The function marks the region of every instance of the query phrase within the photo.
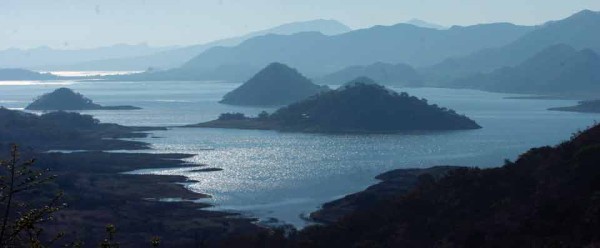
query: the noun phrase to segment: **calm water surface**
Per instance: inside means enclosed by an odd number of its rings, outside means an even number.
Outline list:
[[[484,167],[499,166],[504,159],[515,159],[517,155],[532,147],[556,144],[569,138],[572,133],[592,125],[600,115],[546,111],[550,107],[573,105],[576,101],[504,99],[507,95],[476,91],[427,88],[410,89],[398,89],[465,114],[478,122],[483,128],[479,130],[442,132],[375,135],[332,135],[285,133],[264,131],[188,128],[173,128],[152,133],[153,138],[140,139],[153,144],[154,149],[147,152],[178,152],[196,154],[190,161],[224,169],[217,172],[191,172],[187,169],[143,170],[138,173],[184,175],[199,182],[188,184],[190,190],[213,195],[207,201],[215,204],[214,209],[237,212],[267,220],[274,218],[300,227],[306,225],[301,217],[315,210],[323,203],[362,189],[375,182],[373,176],[392,169],[441,165],[462,165]],[[273,108],[255,108],[228,106],[217,103],[224,94],[239,85],[214,82],[94,82],[84,83],[62,82],[48,84],[30,83],[0,83],[0,105],[10,108],[24,108],[35,96],[66,85],[104,105],[135,105],[144,109],[133,111],[82,111],[104,121],[127,125],[174,126],[211,120],[223,112],[242,112],[253,116],[262,110],[273,111]]]

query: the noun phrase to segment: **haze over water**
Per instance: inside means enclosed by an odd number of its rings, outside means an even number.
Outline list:
[[[360,190],[375,182],[374,176],[391,169],[445,165],[492,167],[501,165],[504,159],[512,159],[532,147],[557,144],[569,138],[572,133],[594,124],[600,115],[547,111],[546,108],[573,105],[575,101],[547,100],[505,99],[508,95],[469,90],[459,90],[428,88],[397,89],[467,115],[484,127],[480,130],[376,135],[334,135],[287,133],[263,131],[189,128],[171,128],[166,131],[153,132],[150,137],[142,140],[153,145],[154,150],[147,152],[173,152],[196,154],[190,161],[224,169],[216,172],[189,172],[190,168],[183,169],[143,171],[152,173],[184,175],[197,181],[187,185],[191,190],[212,195],[208,202],[215,204],[215,209],[239,212],[266,220],[272,218],[301,227],[306,224],[300,217],[313,211],[323,203]],[[214,119],[222,112],[242,112],[252,116],[263,110],[271,112],[274,108],[235,107],[217,103],[225,93],[240,85],[208,82],[123,82],[81,83],[63,82],[71,88],[104,105],[132,105],[144,108],[137,111],[83,111],[103,121],[128,125],[171,126],[190,124]],[[34,97],[57,88],[62,85],[33,83],[18,85],[2,85],[0,105],[10,108],[24,108]]]

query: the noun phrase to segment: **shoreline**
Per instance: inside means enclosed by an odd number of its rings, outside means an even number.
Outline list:
[[[383,203],[394,196],[406,194],[416,187],[430,176],[434,178],[439,178],[454,169],[465,168],[460,166],[434,166],[422,169],[412,168],[407,168],[391,170],[378,175],[374,178],[380,181],[369,186],[364,190],[349,194],[335,200],[325,203],[316,211],[309,214],[308,218],[315,223],[328,225],[334,223],[348,215],[358,211],[363,211]]]
[[[56,183],[65,193],[65,200],[70,206],[63,211],[65,218],[59,218],[47,226],[51,230],[65,230],[69,237],[81,237],[86,243],[97,244],[106,224],[114,224],[123,234],[119,240],[123,245],[138,246],[155,235],[160,235],[163,243],[169,247],[186,247],[198,242],[198,237],[209,242],[216,242],[230,235],[239,235],[258,232],[264,228],[256,225],[255,220],[236,213],[217,211],[210,209],[213,205],[199,200],[212,197],[210,195],[189,190],[183,183],[190,181],[186,176],[164,175],[136,174],[123,173],[139,169],[166,168],[198,168],[199,165],[190,164],[182,160],[193,155],[187,154],[118,153],[98,151],[94,152],[36,154],[36,158],[40,161],[39,168],[49,168],[57,177]],[[181,199],[176,201],[164,201],[173,198]],[[98,168],[99,164],[111,166]],[[153,216],[148,224],[148,216]],[[72,163],[73,167],[64,167]]]
[[[61,231],[65,233],[63,240],[79,240],[89,244],[99,244],[104,236],[105,225],[114,224],[117,228],[117,239],[122,245],[134,247],[145,246],[153,236],[160,235],[163,245],[170,247],[187,247],[205,243],[217,243],[226,237],[253,234],[264,231],[264,227],[254,224],[255,219],[238,214],[207,209],[213,205],[198,200],[212,197],[210,195],[189,190],[184,184],[190,180],[185,176],[138,174],[127,173],[136,170],[170,168],[188,168],[204,173],[210,173],[221,169],[193,163],[184,160],[196,155],[177,153],[146,153],[141,150],[153,150],[150,143],[129,139],[136,138],[152,137],[152,131],[165,130],[165,127],[132,127],[106,123],[102,123],[92,128],[80,130],[81,137],[73,140],[60,140],[45,139],[27,143],[27,140],[16,140],[21,146],[20,152],[23,159],[36,158],[35,167],[48,170],[56,179],[50,182],[40,199],[47,198],[54,191],[64,191],[63,201],[67,204],[65,209],[59,211],[55,220],[44,224],[48,237]],[[178,201],[171,201],[167,199],[181,199]]]

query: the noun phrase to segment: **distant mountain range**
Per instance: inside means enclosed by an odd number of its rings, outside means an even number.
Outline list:
[[[598,92],[600,89],[600,57],[597,53],[590,49],[578,50],[568,45],[558,44],[547,48],[536,54],[519,65],[512,67],[504,67],[493,71],[489,73],[481,73],[452,81],[452,87],[483,89],[482,90],[502,92],[559,95],[580,94],[587,94],[590,92]]]
[[[22,69],[0,69],[0,81],[23,80],[53,80],[60,79],[60,77],[49,73],[41,73],[33,71]]]
[[[279,61],[297,69],[316,82],[324,84],[336,84],[361,76],[371,77],[382,83],[409,86],[422,86],[472,88],[493,91],[520,93],[553,94],[563,91],[572,94],[596,91],[597,54],[600,50],[600,12],[584,10],[562,20],[548,22],[538,26],[519,26],[507,23],[484,24],[462,27],[456,26],[446,29],[424,27],[427,23],[416,20],[391,26],[379,26],[353,31],[337,21],[321,20],[289,24],[239,37],[162,52],[149,56],[142,56],[131,59],[98,61],[122,70],[130,65],[145,66],[158,62],[167,67],[175,65],[175,61],[183,62],[187,58],[192,58],[178,67],[165,70],[156,70],[130,75],[108,76],[104,79],[144,81],[195,80],[220,80],[232,82],[244,81],[273,61]],[[315,29],[320,32],[302,32]]]
[[[238,45],[244,41],[251,38],[263,35],[274,34],[288,35],[297,33],[310,31],[319,32],[325,35],[335,35],[350,31],[349,27],[335,20],[327,20],[320,19],[300,22],[288,23],[271,28],[254,32],[244,35],[215,41],[203,44],[188,46],[145,54],[141,54],[134,56],[123,56],[118,58],[96,59],[89,58],[88,60],[70,64],[62,63],[54,63],[58,66],[45,66],[44,69],[92,70],[145,70],[151,67],[165,69],[171,68],[179,66],[192,58],[210,48],[222,46],[228,47]],[[48,63],[44,65],[52,65]]]
[[[322,84],[342,84],[358,77],[368,77],[384,85],[409,86],[420,86],[423,84],[423,80],[416,70],[409,65],[400,63],[396,64],[378,62],[373,64],[362,66],[351,66],[324,76],[315,79],[316,82]]]
[[[427,28],[423,28],[408,24],[399,24],[391,26],[377,26],[366,29],[357,30],[337,35],[329,36],[314,32],[299,33],[291,35],[268,35],[256,37],[248,40],[235,47],[218,47],[207,50],[183,65],[181,69],[192,71],[197,73],[211,71],[218,66],[232,64],[241,64],[250,67],[262,67],[274,61],[280,61],[298,69],[310,77],[320,76],[352,65],[367,64],[378,62],[395,63],[407,63],[413,65],[424,65],[433,64],[451,56],[463,56],[482,49],[504,45],[517,39],[534,28],[504,23],[496,23],[462,27],[453,27],[447,30],[438,30]]]
[[[133,80],[173,80],[183,78],[187,80],[229,80],[249,77],[253,74],[241,75],[235,73],[242,71],[251,71],[265,66],[274,61],[280,61],[300,70],[313,79],[350,66],[380,62],[396,64],[403,63],[414,65],[424,65],[433,64],[453,56],[463,56],[485,48],[501,46],[510,43],[534,28],[504,23],[496,23],[463,27],[455,26],[446,30],[440,30],[418,27],[411,24],[399,24],[391,26],[378,26],[329,36],[316,32],[305,32],[288,35],[269,34],[248,39],[237,46],[229,47],[215,47],[207,50],[178,68],[161,72],[156,72],[146,75],[135,75]],[[221,70],[222,74],[215,72],[224,66],[237,68],[233,73]]]
[[[600,32],[598,28],[600,25],[600,12],[596,12],[588,10],[584,10],[560,21],[555,21],[544,24],[512,42],[503,46],[481,50],[466,56],[450,58],[440,63],[430,67],[420,68],[419,71],[426,76],[427,81],[435,83],[434,86],[444,86],[444,83],[450,82],[457,78],[476,73],[487,72],[506,66],[514,66],[523,62],[537,53],[550,46],[560,44],[565,44],[573,47],[576,49],[591,49],[600,53]]]
[[[399,24],[391,26],[379,26],[328,36],[315,32],[305,32],[288,35],[277,35],[271,34],[254,37],[232,47],[215,47],[205,51],[176,69],[133,76],[139,80],[216,80],[237,81],[249,77],[256,71],[274,61],[280,61],[300,70],[307,76],[321,82],[323,77],[336,81],[344,81],[356,76],[370,76],[386,82],[385,74],[390,72],[384,65],[405,63],[416,68],[420,79],[428,86],[445,87],[456,87],[455,80],[482,73],[488,73],[505,66],[516,66],[546,48],[558,44],[565,44],[578,49],[589,49],[600,52],[600,33],[597,29],[600,24],[600,13],[586,10],[562,20],[549,22],[539,26],[521,26],[505,23],[484,24],[464,27],[456,26],[443,30],[419,27],[412,24]],[[380,75],[358,75],[370,73],[370,67],[356,66],[373,64],[383,62],[378,66]],[[408,72],[407,77],[414,77],[413,72]],[[352,75],[344,78],[340,76],[345,73]]]
[[[436,29],[441,30],[448,29],[448,27],[432,23],[418,19],[412,19],[404,23],[409,24],[416,26],[426,28]]]
[[[148,55],[163,51],[174,49],[176,47],[151,47],[146,44],[130,45],[122,44],[117,45],[88,49],[55,49],[47,47],[42,47],[31,49],[17,49],[13,48],[0,51],[0,68],[21,68],[45,70],[60,68],[56,65],[67,65],[85,62],[85,61],[122,58]],[[120,68],[117,70],[128,70],[128,68]]]

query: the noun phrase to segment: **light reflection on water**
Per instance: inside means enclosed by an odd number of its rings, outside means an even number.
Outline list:
[[[225,169],[217,172],[189,172],[195,168],[147,170],[139,173],[184,175],[196,181],[186,185],[190,190],[211,194],[212,198],[203,200],[215,204],[215,209],[236,211],[266,219],[275,218],[299,226],[306,224],[300,216],[309,213],[325,202],[362,189],[375,182],[374,176],[391,169],[440,165],[461,165],[487,167],[499,166],[505,158],[512,159],[532,147],[555,144],[568,138],[571,133],[593,124],[600,115],[546,111],[550,107],[573,105],[576,101],[504,99],[507,95],[464,90],[420,88],[405,90],[410,93],[427,99],[432,103],[451,108],[476,120],[484,128],[477,130],[442,132],[366,135],[333,135],[286,133],[266,131],[187,128],[172,128],[166,131],[155,131],[151,136],[160,138],[135,139],[152,143],[154,150],[149,152],[172,152],[196,154],[188,161]],[[253,115],[265,109],[261,108],[228,106],[216,103],[224,94],[238,85],[209,82],[95,82],[91,83],[77,83],[70,86],[103,105],[132,105],[145,108],[137,111],[83,111],[107,122],[114,122],[127,125],[172,126],[201,122],[213,119],[223,112],[240,112]],[[16,86],[2,86],[0,93],[0,104],[20,109],[32,98],[57,86],[20,85]]]

